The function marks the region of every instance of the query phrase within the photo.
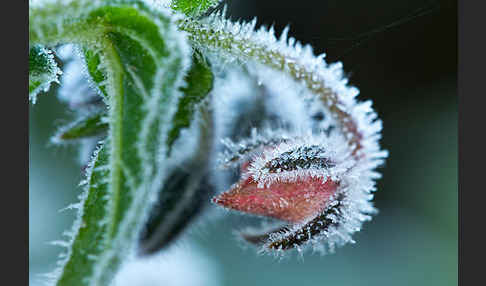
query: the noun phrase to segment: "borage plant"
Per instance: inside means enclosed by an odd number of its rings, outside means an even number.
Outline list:
[[[303,45],[287,35],[287,27],[277,39],[272,27],[255,30],[256,19],[249,23],[232,22],[225,18],[224,8],[214,0],[176,0],[167,2],[131,0],[60,0],[31,2],[29,12],[29,97],[34,104],[38,93],[48,90],[50,83],[63,81],[59,93],[78,117],[72,123],[61,128],[52,141],[59,144],[75,142],[81,146],[82,158],[87,165],[80,202],[69,207],[78,209],[78,216],[65,244],[68,249],[51,278],[58,285],[108,285],[123,262],[133,257],[152,254],[166,247],[207,206],[211,196],[216,205],[260,218],[265,223],[238,231],[241,237],[265,253],[280,254],[308,249],[330,252],[336,247],[353,241],[352,236],[376,211],[371,202],[378,174],[375,170],[388,154],[379,147],[381,124],[368,101],[357,103],[358,89],[348,86],[340,63],[326,64],[323,55],[315,56],[310,45]],[[64,66],[63,76],[57,64],[61,59]]]

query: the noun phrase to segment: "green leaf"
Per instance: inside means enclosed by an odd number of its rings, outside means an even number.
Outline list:
[[[106,98],[107,94],[106,87],[103,85],[106,80],[106,76],[102,69],[103,69],[101,62],[100,55],[99,53],[95,53],[93,50],[85,49],[84,54],[85,61],[87,68],[87,70],[92,79],[97,85],[102,95]]]
[[[63,142],[96,136],[102,134],[107,134],[109,125],[105,119],[107,115],[105,111],[100,111],[92,114],[88,114],[78,119],[74,122],[66,126],[60,128],[60,129],[53,139],[54,142]]]
[[[200,103],[212,89],[214,80],[213,75],[205,59],[197,52],[193,56],[193,62],[191,68],[185,78],[187,86],[180,89],[184,94],[179,102],[177,111],[174,117],[173,126],[169,133],[168,142],[169,148],[172,148],[173,142],[179,137],[180,129],[189,127],[189,126],[194,114],[196,105]]]
[[[144,255],[153,253],[168,246],[202,210],[207,205],[212,189],[207,181],[207,175],[209,164],[209,156],[212,144],[212,128],[207,126],[212,124],[210,110],[206,101],[196,106],[196,111],[190,129],[182,130],[181,135],[175,142],[173,152],[176,156],[170,157],[177,162],[170,171],[170,180],[165,181],[157,201],[152,210],[144,231],[141,237],[140,254]],[[179,152],[187,153],[190,149],[194,154],[181,159]],[[192,140],[192,144],[186,143]]]
[[[187,138],[180,138],[181,131],[188,128],[192,125],[201,125],[197,145],[196,153],[184,161],[178,161],[170,172],[170,180],[165,182],[160,193],[157,201],[152,210],[144,231],[141,237],[140,254],[144,255],[153,253],[168,246],[202,210],[206,204],[212,189],[205,178],[207,173],[211,144],[208,138],[212,138],[210,123],[211,116],[206,103],[202,102],[212,89],[214,80],[213,75],[205,59],[196,51],[193,55],[193,60],[191,68],[185,77],[187,86],[181,89],[183,96],[179,101],[178,108],[173,120],[173,126],[168,135],[169,156],[174,148],[175,152],[181,143],[175,144],[178,140],[186,142]],[[183,146],[182,149],[191,149]],[[190,136],[196,135],[191,132]]]
[[[220,0],[172,0],[171,3],[170,7],[173,9],[183,13],[189,16],[197,16],[202,14],[208,10],[208,9],[217,5],[219,1]]]
[[[58,76],[61,72],[56,63],[52,54],[52,52],[45,48],[40,45],[33,45],[29,50],[29,99],[35,104],[37,94],[42,91],[46,91],[49,89],[51,82],[58,82]]]
[[[78,210],[78,216],[76,221],[73,226],[72,237],[68,251],[68,259],[65,263],[63,269],[60,269],[57,285],[89,285],[89,278],[93,271],[93,264],[103,252],[106,246],[106,242],[105,238],[108,224],[102,222],[106,219],[108,211],[106,207],[106,201],[109,196],[109,181],[105,179],[109,176],[110,161],[109,163],[109,142],[105,142],[104,146],[98,148],[95,152],[87,172],[87,179],[83,182],[85,189],[81,196],[81,204]]]
[[[109,126],[108,137],[101,153],[97,156],[82,205],[82,220],[74,231],[68,255],[57,278],[57,285],[108,285],[123,259],[137,248],[138,237],[147,219],[154,200],[168,178],[170,167],[167,159],[169,131],[174,129],[173,117],[176,110],[185,73],[190,63],[190,50],[185,38],[178,31],[169,13],[161,8],[149,7],[141,1],[64,1],[29,7],[29,35],[31,43],[49,46],[65,43],[76,43],[85,51],[88,68],[93,80],[104,94],[109,110],[108,118]]]

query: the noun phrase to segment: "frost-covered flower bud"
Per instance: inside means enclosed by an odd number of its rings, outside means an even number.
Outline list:
[[[353,166],[356,162],[346,147],[345,140],[337,135],[329,136],[325,134],[290,134],[280,130],[278,131],[267,131],[260,135],[253,131],[251,138],[237,143],[226,140],[224,142],[228,150],[221,160],[224,166],[233,166],[238,165],[241,171],[240,178],[229,190],[213,198],[213,202],[226,208],[249,214],[276,219],[285,223],[279,228],[261,233],[242,233],[243,238],[250,242],[263,245],[265,249],[285,250],[302,246],[309,242],[315,243],[324,238],[329,238],[339,232],[341,238],[350,238],[350,234],[360,228],[349,223],[366,220],[374,209],[367,199],[359,199],[352,188]],[[327,241],[330,246],[340,242],[336,241]]]
[[[214,202],[225,207],[248,213],[275,218],[285,221],[297,223],[313,216],[324,208],[332,195],[336,192],[338,183],[330,178],[331,168],[336,165],[327,156],[325,149],[318,145],[310,145],[302,140],[281,139],[280,143],[276,144],[275,140],[261,141],[266,145],[274,143],[274,146],[266,146],[264,151],[254,157],[242,163],[241,178],[230,190],[215,198]],[[228,159],[230,161],[246,150],[250,150],[255,144],[238,144],[243,148]]]

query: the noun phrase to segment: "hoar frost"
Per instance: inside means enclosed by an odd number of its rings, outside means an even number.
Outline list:
[[[256,20],[249,23],[234,23],[226,20],[223,12],[201,21],[184,20],[180,25],[181,29],[186,30],[196,46],[207,54],[215,70],[216,80],[213,98],[216,120],[216,133],[222,142],[219,159],[219,167],[239,170],[239,180],[212,200],[220,206],[244,213],[276,219],[282,222],[280,227],[244,231],[240,233],[245,240],[260,245],[263,252],[281,253],[288,249],[304,250],[309,247],[323,253],[335,251],[335,247],[354,242],[352,234],[361,229],[363,222],[371,219],[371,215],[377,212],[371,201],[375,190],[375,180],[381,176],[374,170],[384,162],[387,152],[380,149],[379,142],[382,124],[371,106],[371,101],[360,102],[356,100],[358,89],[347,85],[348,81],[343,76],[342,63],[327,64],[324,60],[325,55],[315,56],[310,45],[303,45],[288,35],[288,27],[284,30],[280,38],[276,37],[272,28],[263,27],[255,31]],[[245,114],[265,114],[263,119],[257,116],[245,116]],[[253,104],[255,110],[250,110],[243,102]],[[248,131],[248,126],[257,127]]]
[[[81,203],[70,207],[78,209],[78,219],[68,237],[68,251],[59,266],[65,267],[74,251],[85,252],[90,261],[98,260],[90,281],[105,281],[105,272],[119,258],[135,255],[138,237],[164,183],[171,179],[169,171],[186,159],[196,157],[217,167],[213,174],[216,188],[225,188],[212,201],[228,209],[266,218],[278,224],[258,229],[247,229],[240,232],[242,239],[260,246],[261,252],[280,254],[289,249],[301,250],[310,249],[324,253],[333,252],[336,247],[353,241],[352,236],[376,211],[372,203],[375,180],[381,176],[375,170],[388,154],[379,147],[382,126],[371,106],[371,101],[357,102],[358,89],[348,86],[341,63],[326,64],[324,55],[315,56],[310,45],[303,45],[288,35],[287,27],[277,39],[272,27],[255,30],[256,20],[249,23],[234,23],[225,19],[224,12],[196,19],[166,11],[167,1],[147,1],[150,9],[137,2],[132,5],[170,20],[168,28],[158,20],[154,22],[162,32],[168,50],[175,53],[168,59],[179,67],[174,82],[165,77],[165,59],[153,59],[160,65],[150,79],[155,85],[145,84],[132,69],[127,69],[125,75],[138,95],[143,96],[142,119],[137,127],[137,141],[133,144],[140,166],[127,163],[126,144],[120,143],[124,135],[114,105],[108,109],[110,127],[108,137],[106,147],[102,149],[98,146],[99,138],[93,138],[84,144],[83,158],[95,151],[93,156],[98,162],[91,160],[87,167],[88,179],[83,182],[86,190],[80,198]],[[196,127],[181,132],[181,143],[169,157],[166,146],[152,146],[154,141],[166,142],[169,128],[164,125],[154,135],[151,127],[159,121],[168,122],[176,111],[175,106],[182,94],[180,88],[185,86],[183,78],[189,67],[190,46],[185,43],[185,35],[192,43],[192,47],[207,58],[215,77],[213,89],[208,97],[208,109],[213,116],[210,127],[202,132]],[[97,86],[106,88],[108,94],[116,94],[114,80],[85,84],[83,76],[87,72],[82,60],[70,57],[77,52],[64,47],[66,66],[60,97],[84,116],[105,103]],[[110,246],[105,249],[78,249],[71,247],[82,225],[83,209],[79,208],[88,198],[88,192],[104,194],[106,216],[92,231]],[[110,219],[116,216],[114,199],[125,189],[131,190],[135,195],[121,222],[110,226]],[[176,225],[197,189],[191,183],[166,223]],[[40,25],[31,22],[38,39],[46,37]],[[163,101],[162,86],[174,94],[169,103]],[[106,226],[119,229],[112,238],[102,231]],[[94,1],[89,11],[102,6],[102,1]],[[83,11],[67,11],[77,17],[85,16]],[[239,178],[230,178],[229,173],[236,170]],[[205,147],[198,142],[211,136]],[[203,123],[199,113],[193,123]],[[54,276],[57,280],[63,274],[60,269]],[[126,178],[124,186],[118,184],[120,178]],[[57,81],[57,68],[51,75]],[[65,22],[58,20],[59,28]],[[100,57],[102,64],[107,58]],[[156,49],[149,45],[148,50]]]

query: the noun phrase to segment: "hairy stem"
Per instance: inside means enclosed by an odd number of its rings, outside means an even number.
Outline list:
[[[263,27],[260,31],[254,32],[256,20],[250,23],[232,23],[224,19],[224,15],[213,15],[206,22],[187,19],[179,22],[179,27],[190,34],[189,39],[206,51],[219,53],[231,57],[235,57],[242,62],[253,61],[284,72],[296,81],[301,82],[312,92],[320,97],[320,99],[329,110],[332,116],[336,119],[343,131],[348,137],[349,144],[353,149],[353,153],[357,158],[362,145],[363,136],[359,129],[357,121],[345,106],[341,99],[342,94],[338,94],[332,87],[327,85],[325,77],[321,71],[325,63],[322,56],[314,57],[310,46],[303,47],[292,38],[287,38],[288,28],[284,30],[279,40],[273,35],[273,29],[266,31]]]

